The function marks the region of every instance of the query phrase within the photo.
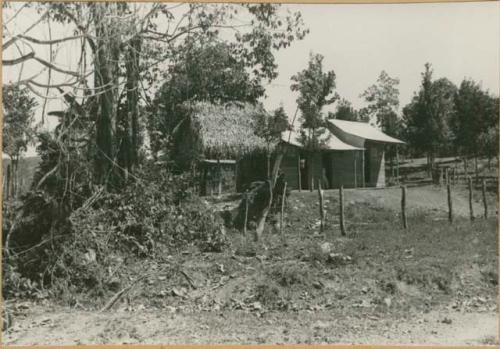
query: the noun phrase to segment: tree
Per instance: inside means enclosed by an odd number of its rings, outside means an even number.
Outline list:
[[[301,126],[304,136],[304,144],[307,148],[312,149],[317,148],[321,143],[320,139],[321,131],[319,129],[325,125],[325,116],[321,113],[324,106],[334,103],[338,98],[337,94],[333,94],[335,87],[335,75],[334,70],[323,72],[323,56],[319,54],[310,54],[308,67],[290,78],[293,82],[290,90],[299,92],[297,103],[298,108],[301,112]]]
[[[325,140],[321,135],[327,131],[323,128],[325,125],[325,115],[321,112],[324,106],[334,103],[338,98],[337,94],[333,92],[336,86],[335,81],[336,76],[333,70],[325,72],[323,70],[323,56],[319,54],[314,55],[310,53],[308,67],[290,78],[293,82],[290,90],[299,92],[297,103],[298,108],[301,112],[301,140],[308,152],[309,164],[312,164],[311,158],[314,150],[319,148]],[[309,186],[312,190],[314,178],[310,175],[309,182]],[[311,171],[313,167],[309,167]]]
[[[150,116],[148,122],[148,130],[151,140],[151,147],[154,154],[161,150],[168,150],[175,160],[181,150],[176,147],[178,135],[174,132],[185,117],[181,107],[185,101],[207,101],[218,104],[234,101],[254,103],[264,94],[264,89],[257,77],[251,76],[247,69],[247,62],[237,59],[232,52],[232,48],[228,43],[216,41],[198,43],[190,39],[175,56],[172,64],[164,74],[164,82],[157,93],[152,105]],[[176,161],[177,166],[190,168],[190,164],[182,164],[182,161]],[[165,149],[165,139],[171,138],[169,149]]]
[[[353,108],[352,103],[342,97],[337,104],[335,113],[329,113],[328,118],[335,119],[350,121],[363,122],[368,122],[368,118],[364,115],[360,114],[357,110]]]
[[[35,132],[33,124],[34,109],[37,105],[36,101],[30,94],[28,89],[17,86],[5,86],[2,91],[3,105],[3,131],[2,144],[3,152],[9,156],[10,160],[10,173],[6,176],[10,176],[10,182],[7,191],[7,198],[11,195],[15,197],[17,192],[18,182],[18,169],[19,159],[26,150],[29,143],[34,141],[34,134]]]
[[[490,158],[498,155],[498,97],[496,98],[481,89],[480,85],[471,80],[462,80],[454,99],[455,108],[451,123],[453,134],[453,142],[456,147],[464,157],[473,157],[475,161],[476,178],[478,174],[477,157],[480,155],[486,155]]]
[[[432,81],[432,71],[431,66],[428,62],[425,66],[425,70],[422,74],[422,80],[420,91],[414,96],[412,100],[403,110],[404,121],[406,126],[406,130],[407,138],[410,144],[414,149],[427,155],[428,167],[429,173],[434,166],[436,155],[443,153],[449,148],[450,132],[449,123],[454,110],[454,99],[456,88],[448,79],[444,78]]]
[[[273,79],[277,76],[274,51],[287,47],[295,40],[302,39],[308,31],[304,29],[300,13],[280,12],[278,4],[175,4],[161,3],[145,4],[123,3],[40,3],[19,8],[11,18],[16,19],[25,8],[35,7],[41,16],[23,33],[10,33],[4,39],[3,52],[16,47],[19,52],[13,59],[2,57],[4,66],[14,66],[34,62],[49,70],[47,83],[40,81],[39,77],[44,71],[26,78],[22,77],[12,84],[25,86],[42,98],[52,98],[51,93],[63,89],[57,97],[62,98],[71,92],[81,100],[81,105],[92,106],[83,113],[92,120],[88,134],[93,143],[84,150],[89,151],[94,161],[94,182],[106,187],[116,187],[113,182],[116,174],[124,178],[137,164],[140,145],[140,130],[139,109],[142,104],[150,106],[152,97],[151,92],[155,91],[161,69],[173,62],[176,56],[191,49],[186,41],[199,42],[216,38],[227,43],[237,61],[245,62],[245,66],[259,79]],[[50,60],[43,59],[34,47],[44,46],[51,51],[66,42],[81,41],[80,52],[74,54],[76,69],[63,68],[52,54]],[[30,36],[29,32],[44,22],[62,24],[74,31],[72,35],[60,38]],[[51,73],[64,82],[55,82]]]
[[[399,79],[390,77],[385,71],[382,71],[377,80],[376,84],[372,85],[361,94],[360,97],[364,98],[368,105],[359,112],[359,113],[370,120],[375,120],[384,132],[390,133],[390,127],[393,122],[391,121],[397,113],[399,105],[399,91],[397,86],[399,85]]]
[[[377,125],[386,133],[395,137],[399,137],[401,123],[398,116],[399,100],[399,92],[398,87],[399,83],[399,79],[390,77],[385,71],[381,71],[376,83],[372,85],[360,95],[368,104],[368,106],[360,110],[360,116],[366,120],[375,120]],[[397,154],[396,146],[389,146],[387,150],[387,155],[390,160],[391,173],[394,173],[394,159]]]
[[[288,121],[288,117],[282,105],[271,114],[265,112],[257,115],[256,130],[256,134],[263,138],[265,140],[267,147],[266,156],[267,154],[267,176],[269,180],[271,177],[271,159],[272,147],[280,142],[282,133],[287,130],[290,126]]]

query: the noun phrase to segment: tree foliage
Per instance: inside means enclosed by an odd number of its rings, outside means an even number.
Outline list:
[[[454,145],[463,155],[470,156],[477,156],[481,154],[492,156],[498,153],[498,97],[494,98],[487,92],[481,89],[480,85],[471,80],[465,79],[460,85],[454,99],[455,108],[451,124],[454,136],[453,141]]]
[[[390,77],[385,71],[382,71],[379,76],[376,83],[372,85],[361,94],[360,97],[364,98],[368,105],[359,112],[365,118],[376,121],[383,131],[390,134],[392,130],[390,129],[393,124],[394,116],[397,116],[397,113],[399,105],[399,91],[398,87],[399,83],[399,79]]]
[[[422,83],[419,91],[408,105],[404,107],[403,112],[406,128],[406,136],[411,146],[418,152],[427,154],[429,161],[429,165],[432,166],[435,156],[446,151],[449,147],[449,141],[451,138],[449,123],[454,111],[454,99],[456,88],[452,82],[445,78],[443,78],[433,81],[431,65],[427,63],[425,66],[425,70],[422,74]]]
[[[281,139],[282,133],[290,128],[288,117],[282,105],[272,113],[261,113],[256,116],[257,120],[255,127],[257,135],[265,140],[267,147],[267,176],[270,177],[271,172],[270,160],[273,146],[277,145]]]
[[[38,104],[28,90],[28,89],[17,86],[5,86],[2,91],[3,105],[3,127],[2,148],[4,153],[8,155],[12,159],[18,159],[22,153],[26,151],[29,143],[33,141],[35,132],[34,125],[34,109]]]
[[[325,115],[321,112],[324,106],[334,103],[339,98],[334,92],[336,85],[335,80],[336,76],[333,70],[323,72],[323,56],[319,54],[310,54],[308,67],[290,78],[293,82],[290,89],[299,93],[297,100],[297,104],[298,108],[301,112],[302,129],[305,136],[305,146],[313,148],[319,145],[320,127],[325,126]]]
[[[352,106],[352,103],[347,100],[343,98],[339,100],[339,101],[336,107],[336,111],[333,113],[329,113],[329,118],[349,121],[364,122],[368,122],[369,120],[367,116],[362,114]]]

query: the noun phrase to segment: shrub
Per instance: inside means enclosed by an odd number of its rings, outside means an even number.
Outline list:
[[[57,294],[87,293],[92,296],[102,296],[110,289],[109,280],[112,275],[118,276],[124,260],[129,257],[138,258],[153,258],[159,254],[165,254],[188,245],[196,245],[201,251],[219,252],[229,245],[221,218],[203,201],[194,192],[193,178],[183,175],[174,176],[159,169],[146,168],[142,174],[136,176],[143,179],[132,181],[121,192],[109,192],[94,196],[90,203],[70,211],[68,216],[56,216],[53,211],[58,203],[49,195],[43,192],[31,192],[24,206],[33,208],[24,212],[23,221],[19,230],[29,235],[34,232],[35,239],[22,246],[18,245],[13,251],[17,258],[9,258],[8,263],[13,269],[4,286],[11,290],[20,289],[17,275],[36,281],[42,286],[49,287]],[[35,208],[41,209],[37,214]]]
[[[310,285],[310,278],[307,270],[304,269],[295,264],[282,264],[284,265],[279,265],[270,270],[269,275],[275,281],[280,285],[284,287],[289,287],[297,285]]]
[[[275,307],[281,300],[281,295],[280,288],[273,282],[268,280],[264,283],[258,283],[255,287],[254,291],[256,300],[269,307]]]

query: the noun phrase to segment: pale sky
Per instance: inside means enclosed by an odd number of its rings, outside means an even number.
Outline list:
[[[433,64],[434,78],[446,77],[458,85],[463,78],[471,78],[496,95],[499,95],[500,67],[500,2],[491,2],[468,3],[369,5],[319,5],[315,4],[283,5],[292,11],[301,10],[304,21],[310,32],[304,40],[293,43],[291,47],[276,53],[279,77],[266,87],[267,98],[262,100],[268,110],[276,109],[282,102],[291,119],[296,109],[296,94],[290,91],[290,77],[307,66],[310,52],[322,54],[324,58],[324,70],[335,70],[338,93],[359,108],[365,105],[359,95],[369,86],[374,83],[382,70],[386,70],[389,75],[400,79],[400,102],[401,108],[409,102],[414,92],[418,90],[425,62]],[[59,65],[69,68],[76,65],[75,58],[79,43],[73,42],[64,45],[74,45],[60,50],[57,61]],[[36,20],[38,15],[29,11],[6,26],[14,36]],[[18,79],[19,70],[12,67],[3,67],[3,83]],[[29,34],[47,38],[46,27],[41,27]],[[67,30],[54,29],[53,38],[67,36]],[[16,57],[16,51],[11,47],[9,53],[4,53],[4,58]],[[25,78],[34,72],[27,65],[22,73]],[[50,102],[47,110],[57,109],[58,101]],[[4,22],[12,12],[4,11]],[[47,59],[48,52],[39,55]],[[334,104],[325,110],[335,110]],[[40,81],[46,81],[45,77],[41,76]],[[34,155],[32,149],[27,156]]]
[[[309,52],[319,53],[324,56],[324,69],[335,71],[337,78],[337,93],[350,101],[358,108],[365,105],[358,95],[375,82],[380,72],[384,69],[390,76],[400,78],[400,106],[406,105],[419,87],[424,64],[429,61],[433,66],[435,78],[446,77],[457,85],[466,77],[482,83],[483,87],[498,95],[500,75],[500,2],[481,2],[483,3],[363,5],[289,5],[292,10],[300,10],[311,32],[304,40],[277,54],[280,75],[267,89],[268,98],[265,102],[266,108],[273,109],[282,102],[288,114],[294,114],[296,106],[295,102],[296,96],[290,90],[290,77],[307,66]],[[335,110],[334,106],[327,109]]]

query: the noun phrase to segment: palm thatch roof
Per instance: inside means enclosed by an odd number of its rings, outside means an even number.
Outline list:
[[[257,115],[267,112],[260,106],[256,106],[246,103],[233,103],[222,105],[217,105],[206,102],[196,102],[185,106],[188,108],[190,118],[192,131],[196,132],[203,152],[206,157],[236,158],[248,153],[266,149],[266,143],[264,139],[256,135],[255,128]]]

